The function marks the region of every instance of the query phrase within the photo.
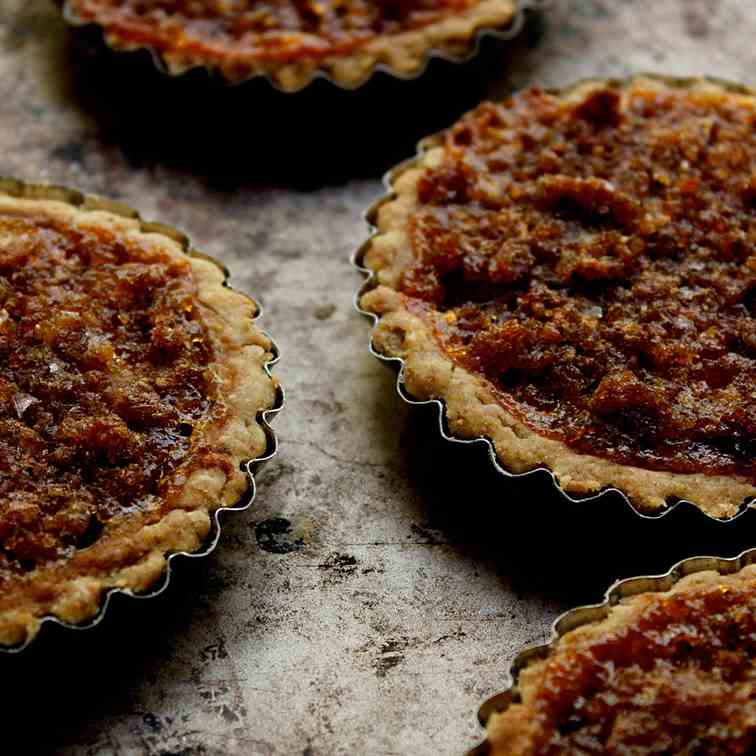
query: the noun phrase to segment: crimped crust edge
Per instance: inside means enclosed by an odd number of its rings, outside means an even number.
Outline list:
[[[509,471],[517,475],[546,465],[564,491],[585,496],[614,486],[626,495],[642,512],[657,513],[665,509],[670,500],[690,501],[710,517],[727,520],[742,511],[744,502],[756,496],[756,486],[745,477],[659,471],[624,465],[597,456],[577,453],[560,441],[538,435],[501,406],[489,381],[453,363],[438,345],[430,325],[407,309],[405,296],[393,290],[413,254],[406,230],[407,222],[418,207],[417,186],[426,169],[439,165],[445,153],[437,136],[421,141],[419,155],[389,174],[390,194],[377,204],[374,215],[376,231],[365,246],[360,261],[373,275],[358,302],[360,308],[378,318],[373,330],[372,343],[378,353],[403,360],[402,379],[410,395],[420,400],[442,400],[451,434],[462,439],[489,438],[499,461]],[[593,79],[580,82],[560,92],[567,101],[579,101],[592,90],[608,84],[625,88],[638,84],[650,87],[674,86],[716,92],[727,92],[753,103],[754,93],[742,86],[707,78],[679,79],[644,74],[621,81]]]
[[[220,393],[228,410],[222,424],[205,423],[201,431],[226,453],[234,471],[228,478],[218,468],[195,470],[184,483],[175,507],[154,524],[131,527],[129,520],[88,548],[138,554],[132,563],[123,557],[116,568],[106,574],[88,575],[62,581],[55,597],[44,605],[34,599],[0,610],[0,646],[15,646],[28,643],[37,633],[43,619],[51,616],[66,623],[79,624],[97,615],[104,595],[111,589],[134,593],[144,592],[164,574],[169,553],[198,551],[211,529],[211,515],[216,509],[237,504],[249,487],[249,474],[242,464],[262,455],[268,445],[265,431],[260,421],[263,412],[275,406],[278,382],[267,373],[266,366],[273,359],[271,342],[252,321],[258,307],[250,298],[225,286],[225,272],[219,265],[185,247],[159,225],[143,223],[135,212],[131,217],[100,208],[116,204],[86,196],[78,207],[64,201],[66,190],[12,182],[13,195],[0,193],[0,213],[42,216],[80,225],[91,225],[134,237],[170,255],[188,256],[197,287],[198,300],[206,327],[215,344],[219,361],[214,364],[220,377]],[[10,182],[0,182],[0,192],[8,190]],[[62,199],[43,199],[48,193]]]

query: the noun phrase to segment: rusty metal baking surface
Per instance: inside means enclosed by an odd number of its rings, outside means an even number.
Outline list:
[[[195,755],[461,754],[482,738],[476,714],[481,701],[504,687],[509,664],[522,644],[543,641],[555,616],[572,606],[598,601],[613,579],[664,571],[680,558],[702,553],[732,556],[753,543],[735,524],[714,525],[692,511],[683,518],[639,521],[622,507],[565,506],[549,486],[500,479],[481,450],[442,443],[424,410],[407,408],[394,392],[394,374],[367,354],[367,325],[351,308],[358,277],[347,258],[366,235],[361,211],[381,194],[380,174],[413,151],[417,139],[446,125],[483,98],[537,82],[556,87],[588,75],[621,76],[643,69],[678,75],[707,73],[756,85],[756,5],[733,0],[563,0],[527,25],[519,43],[501,50],[488,44],[479,59],[464,67],[435,62],[416,83],[377,77],[356,93],[340,92],[320,81],[294,97],[276,93],[262,81],[228,90],[199,78],[163,79],[140,56],[108,56],[89,37],[70,34],[49,0],[0,0],[0,173],[70,185],[118,199],[190,232],[197,246],[230,266],[233,284],[263,300],[265,325],[287,357],[276,371],[287,390],[287,410],[275,423],[282,451],[258,476],[258,502],[248,512],[227,520],[222,547],[205,561],[178,563],[169,591],[148,603],[116,598],[101,626],[83,634],[46,627],[28,653],[1,659],[4,749],[12,753]]]

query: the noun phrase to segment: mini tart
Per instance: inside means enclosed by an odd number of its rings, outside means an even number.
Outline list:
[[[247,461],[261,455],[268,447],[262,414],[276,404],[277,384],[265,369],[272,357],[272,342],[251,322],[258,309],[251,299],[226,287],[222,267],[190,250],[184,237],[166,227],[142,222],[136,214],[116,204],[61,189],[4,182],[0,186],[0,606],[0,646],[28,643],[46,616],[77,624],[95,616],[107,589],[145,592],[163,575],[169,553],[199,551],[210,531],[213,511],[239,503],[250,487]]]
[[[626,81],[587,81],[564,91],[525,90],[503,103],[483,103],[446,132],[423,143],[420,156],[392,174],[392,193],[372,211],[376,232],[358,258],[373,273],[359,302],[362,309],[378,317],[372,341],[377,352],[404,360],[402,379],[413,398],[443,400],[450,431],[459,438],[490,438],[502,467],[516,474],[543,466],[552,470],[564,491],[586,496],[616,486],[641,510],[653,513],[679,500],[690,500],[712,517],[731,518],[756,494],[756,321],[754,317],[756,278],[756,97],[742,87],[706,80],[673,80],[645,76]]]
[[[546,647],[537,648],[518,674],[517,686],[507,707],[488,716],[486,742],[473,752],[478,756],[531,756],[551,754],[630,753],[634,754],[685,753],[746,754],[756,751],[756,564],[728,576],[712,570],[694,572],[661,593],[647,590],[622,600],[604,612],[606,618],[581,624],[580,611],[596,614],[602,607],[590,607],[567,614],[564,620],[574,628]],[[643,579],[647,586],[659,578]]]
[[[368,78],[376,65],[383,65],[398,77],[420,73],[430,53],[439,52],[460,59],[473,49],[478,31],[506,26],[515,16],[517,0],[433,0],[429,2],[389,3],[367,0],[286,0],[278,3],[238,2],[193,2],[182,0],[64,0],[65,16],[76,25],[95,24],[102,28],[109,46],[120,50],[147,49],[157,54],[169,72],[179,74],[196,66],[218,71],[227,81],[236,82],[267,73],[276,86],[285,91],[295,91],[306,85],[316,72],[323,72],[343,88],[357,87]]]

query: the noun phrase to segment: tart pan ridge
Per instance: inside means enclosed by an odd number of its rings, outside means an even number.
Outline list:
[[[415,79],[423,73],[431,59],[438,58],[454,63],[465,63],[477,55],[483,37],[490,37],[505,41],[517,36],[522,27],[525,11],[546,8],[552,0],[479,0],[461,13],[440,18],[425,25],[395,34],[378,34],[366,43],[346,52],[338,52],[327,55],[303,53],[299,60],[294,56],[290,59],[247,59],[230,51],[224,61],[223,56],[214,58],[187,49],[182,51],[161,50],[147,39],[130,39],[116,30],[107,30],[91,12],[82,12],[81,7],[85,0],[58,0],[67,22],[75,27],[96,26],[102,31],[106,44],[115,51],[145,50],[150,53],[158,69],[171,76],[178,76],[192,69],[204,68],[232,85],[263,76],[275,88],[283,92],[297,92],[319,77],[344,90],[358,89],[378,71],[400,79]]]
[[[756,564],[756,549],[749,549],[734,557],[728,558],[709,556],[699,556],[683,559],[664,574],[634,577],[617,581],[606,591],[604,599],[601,603],[577,607],[562,614],[553,622],[549,640],[541,644],[526,646],[515,657],[509,668],[507,688],[487,699],[479,708],[478,717],[481,726],[487,727],[493,717],[507,711],[519,698],[518,684],[521,672],[533,664],[547,658],[559,640],[572,631],[600,623],[610,617],[614,608],[642,594],[668,593],[684,580],[693,581],[732,575]],[[492,751],[490,740],[486,740],[468,752],[468,756],[488,756]]]
[[[459,405],[450,413],[448,396],[419,395],[408,385],[406,359],[391,348],[393,332],[404,333],[405,323],[392,321],[394,310],[401,316],[406,310],[393,297],[402,297],[389,286],[381,286],[378,268],[367,259],[377,239],[397,234],[397,227],[392,220],[381,221],[381,216],[398,218],[400,224],[412,211],[412,188],[418,180],[429,154],[439,153],[447,130],[420,140],[416,156],[396,166],[384,176],[385,193],[365,214],[371,232],[367,240],[353,255],[352,262],[366,278],[356,294],[355,308],[374,323],[369,350],[375,357],[398,366],[397,391],[410,404],[434,404],[439,410],[439,426],[442,437],[455,442],[484,444],[497,470],[506,477],[520,477],[546,471],[563,497],[572,502],[586,502],[604,498],[608,494],[618,494],[639,517],[658,518],[682,505],[696,509],[707,517],[721,522],[734,520],[755,507],[756,486],[737,484],[736,489],[743,492],[737,501],[723,501],[709,491],[707,501],[703,505],[696,498],[700,482],[707,486],[709,476],[705,475],[685,486],[686,496],[670,489],[665,495],[639,501],[635,493],[626,491],[629,486],[604,482],[600,487],[589,481],[581,481],[579,471],[560,474],[545,463],[531,465],[526,469],[511,469],[501,454],[505,442],[496,438],[489,432],[460,421]],[[718,90],[751,99],[755,96],[753,90],[738,84],[711,77],[679,78],[647,73],[624,79],[585,79],[565,88],[544,91],[562,98],[578,98],[582,93],[603,87],[624,87],[647,82],[649,86],[671,87],[683,90],[700,88]],[[626,484],[638,474],[642,476],[657,471],[626,466]],[[375,256],[380,262],[391,257],[391,252],[385,253],[387,242]],[[380,333],[383,346],[379,347],[374,339]],[[380,287],[382,291],[375,300],[373,292]],[[479,391],[477,384],[471,391]]]
[[[132,535],[135,542],[143,532],[147,547],[134,562],[115,560],[112,573],[82,574],[80,578],[64,582],[46,610],[32,601],[17,609],[0,610],[0,652],[15,653],[26,649],[46,623],[73,629],[88,629],[102,621],[113,594],[124,594],[134,598],[152,598],[165,591],[170,581],[173,560],[179,556],[196,558],[209,555],[217,546],[221,533],[221,511],[246,511],[256,496],[255,476],[260,467],[277,453],[278,441],[270,423],[283,406],[284,393],[271,370],[280,357],[277,346],[255,323],[262,310],[252,298],[227,286],[228,270],[217,261],[193,249],[186,235],[163,223],[143,221],[138,212],[121,203],[60,186],[30,183],[0,176],[0,205],[6,214],[24,216],[47,219],[85,220],[94,227],[131,235],[158,251],[163,248],[171,251],[170,261],[187,256],[195,282],[202,276],[198,291],[203,295],[212,292],[203,302],[221,309],[211,327],[217,328],[225,305],[245,314],[236,326],[237,341],[224,342],[226,351],[217,353],[227,359],[228,373],[236,376],[228,388],[240,388],[232,394],[218,393],[230,410],[207,433],[217,430],[215,446],[239,467],[226,465],[225,481],[219,484],[213,468],[192,467],[179,481],[179,495],[157,521],[140,524]],[[208,364],[224,387],[220,362]],[[129,548],[128,542],[119,544],[117,532],[114,541],[117,549]]]

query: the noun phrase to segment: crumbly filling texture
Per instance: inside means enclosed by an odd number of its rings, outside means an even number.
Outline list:
[[[441,163],[425,169],[418,186],[418,204],[407,225],[413,258],[398,282],[411,310],[431,322],[441,346],[455,363],[488,379],[503,406],[540,434],[561,440],[574,450],[649,469],[685,473],[738,474],[756,482],[756,173],[756,109],[753,98],[714,88],[651,84],[642,80],[625,85],[597,85],[576,99],[532,89],[500,104],[483,104],[445,133]]]
[[[109,523],[128,513],[157,513],[169,504],[171,474],[192,454],[193,460],[205,454],[194,428],[218,410],[213,403],[212,346],[196,304],[196,290],[189,262],[98,228],[86,228],[23,217],[0,216],[0,581],[71,555],[97,540]]]
[[[509,719],[516,709],[504,712],[494,737],[495,754],[511,753],[507,744],[515,743],[529,754],[670,753],[744,754],[756,751],[756,583],[752,580],[745,585],[725,584],[673,594],[649,594],[642,612],[629,623],[620,623],[611,630],[585,641],[563,642],[543,665],[536,684],[528,690],[521,711],[513,728]],[[527,729],[527,741],[517,738]]]
[[[299,59],[349,53],[377,36],[392,35],[423,27],[475,5],[476,0],[285,0],[262,2],[255,0],[206,0],[200,3],[189,0],[71,0],[70,6],[81,19],[95,22],[124,40],[172,53],[196,55],[220,62],[243,59],[291,62]]]

